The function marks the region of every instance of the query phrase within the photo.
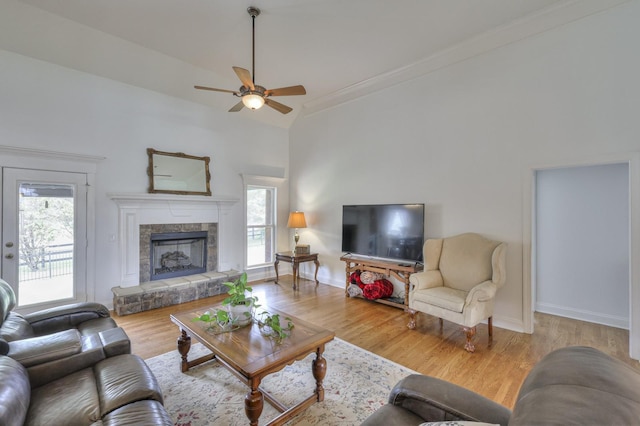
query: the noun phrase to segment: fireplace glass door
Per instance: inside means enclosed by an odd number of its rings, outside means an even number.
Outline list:
[[[151,235],[150,253],[151,281],[181,276],[191,275],[206,272],[207,252],[207,231],[200,231],[198,232],[188,232],[160,233]]]

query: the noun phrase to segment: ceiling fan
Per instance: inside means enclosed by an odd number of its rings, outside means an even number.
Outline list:
[[[241,97],[241,101],[232,107],[228,112],[236,112],[241,110],[245,106],[250,109],[255,110],[260,108],[265,104],[285,115],[293,109],[283,104],[275,101],[269,97],[278,96],[306,95],[306,89],[301,85],[292,86],[274,89],[266,89],[265,87],[255,84],[255,18],[260,14],[260,10],[255,7],[248,7],[247,11],[252,18],[252,72],[240,67],[232,67],[242,84],[238,91],[220,89],[195,85],[196,89],[230,93],[237,97]]]

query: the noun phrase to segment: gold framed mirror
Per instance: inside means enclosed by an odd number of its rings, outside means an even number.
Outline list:
[[[161,193],[185,195],[204,195],[211,196],[209,167],[210,157],[199,157],[177,152],[176,153],[159,151],[148,147],[147,151],[149,159],[149,163],[147,171],[149,178],[149,193]]]

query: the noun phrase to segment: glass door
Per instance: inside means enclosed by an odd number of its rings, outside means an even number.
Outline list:
[[[86,300],[86,178],[85,174],[3,168],[3,243],[2,276],[13,288],[17,296],[18,307],[38,306],[40,308]]]

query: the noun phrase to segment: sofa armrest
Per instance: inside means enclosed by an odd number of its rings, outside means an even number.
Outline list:
[[[21,363],[24,367],[28,367],[53,361],[58,359],[65,358],[80,352],[82,348],[81,337],[79,332],[75,329],[72,329],[45,336],[30,338],[9,342],[9,351],[8,356]]]
[[[389,397],[389,403],[403,408],[417,415],[426,421],[445,421],[458,420],[484,422],[494,424],[507,425],[512,412],[507,408],[494,402],[483,396],[451,383],[436,378],[418,374],[413,374],[403,379],[393,388]]]
[[[410,282],[412,286],[411,291],[431,288],[443,286],[443,281],[442,276],[439,270],[430,270],[416,273],[410,275]]]
[[[31,325],[36,335],[46,334],[74,327],[83,322],[93,319],[110,317],[110,312],[104,305],[97,303],[87,302],[84,302],[47,309],[25,315],[23,316]]]
[[[106,357],[102,341],[98,335],[92,335],[90,336],[82,336],[81,341],[82,347],[80,352],[71,355],[28,367],[27,369],[32,389],[36,388],[63,377],[71,374],[88,367],[92,367]]]
[[[26,418],[30,403],[31,393],[31,389],[25,368],[18,362],[3,355],[0,359],[0,424],[7,426],[22,426]]]
[[[484,302],[488,301],[494,298],[497,291],[498,287],[494,282],[490,281],[486,281],[477,285],[470,290],[466,297],[465,306],[468,306],[473,303]]]

